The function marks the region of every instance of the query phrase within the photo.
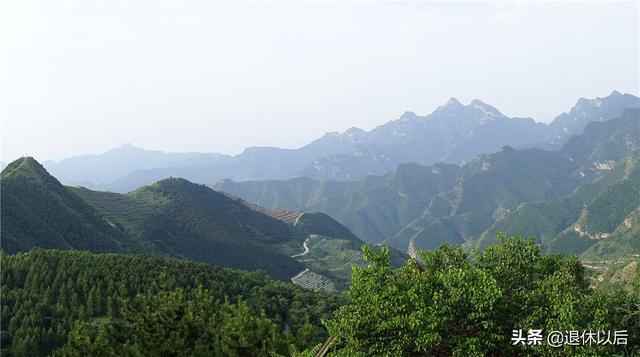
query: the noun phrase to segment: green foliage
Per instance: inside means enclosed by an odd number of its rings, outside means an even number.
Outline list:
[[[319,342],[327,335],[319,322],[344,302],[339,296],[305,290],[292,284],[273,280],[261,272],[249,273],[192,262],[161,258],[35,249],[31,252],[8,256],[1,253],[2,293],[1,340],[2,356],[44,356],[65,345],[64,353],[93,355],[91,348],[112,348],[116,356],[127,347],[132,355],[153,347],[144,344],[152,342],[159,349],[171,349],[170,345],[160,343],[163,338],[175,342],[174,351],[184,348],[196,351],[201,348],[234,347],[228,351],[222,350],[223,355],[245,355],[242,350],[257,354],[272,350],[285,351],[289,342],[305,347]],[[201,346],[213,336],[218,340],[210,345]],[[255,345],[262,340],[271,342]]]
[[[110,355],[147,356],[195,355],[204,356],[238,356],[255,355],[266,356],[269,351],[282,350],[287,340],[277,325],[267,318],[264,311],[254,315],[249,306],[241,301],[236,304],[217,301],[210,292],[199,287],[188,295],[181,289],[176,289],[166,284],[156,291],[152,289],[125,302],[121,319],[113,318],[101,321],[97,324],[85,324],[77,322],[68,337],[66,344],[54,354],[60,356],[76,356],[81,355],[104,356]]]
[[[394,171],[379,177],[370,176],[359,181],[346,182],[330,181],[323,182],[304,178],[296,178],[284,181],[257,181],[235,182],[226,180],[215,186],[221,190],[233,194],[265,207],[274,207],[325,213],[339,221],[368,243],[375,243],[392,236],[422,213],[427,207],[432,198],[453,188],[460,170],[456,165],[438,164],[431,167],[426,167],[415,164],[404,164],[398,166]]]
[[[137,241],[110,226],[102,217],[77,195],[63,187],[56,179],[49,175],[41,165],[31,157],[25,157],[14,161],[5,168],[0,176],[1,201],[2,207],[0,211],[2,242],[3,249],[10,253],[28,250],[34,246],[67,249],[72,248],[90,250],[98,252],[140,252],[142,248]]]
[[[636,152],[633,162],[630,157],[627,167],[628,174],[622,179],[608,187],[593,200],[586,209],[585,225],[589,232],[599,233],[602,232],[609,233],[614,231],[623,221],[627,215],[640,206],[640,166],[638,163],[640,156],[640,152]]]
[[[285,223],[251,209],[243,204],[205,186],[194,184],[182,179],[170,178],[142,188],[125,195],[98,192],[81,189],[75,190],[99,212],[110,221],[119,226],[128,234],[167,255],[247,270],[263,269],[278,279],[287,280],[304,268],[299,262],[277,251],[274,245],[294,238],[292,231]]]
[[[589,286],[584,269],[576,257],[542,256],[537,245],[533,241],[499,235],[497,244],[481,252],[466,253],[462,248],[444,245],[437,249],[420,253],[425,268],[420,268],[415,261],[409,261],[399,269],[390,268],[388,251],[383,249],[379,255],[368,250],[364,253],[370,263],[367,267],[354,267],[353,280],[349,293],[350,303],[340,308],[332,319],[324,321],[331,335],[336,338],[335,351],[336,355],[451,355],[455,356],[510,355],[607,355],[640,352],[640,313],[640,295],[637,291],[629,293],[621,290],[593,290]],[[541,329],[547,333],[554,330],[629,330],[628,346],[593,346],[554,348],[547,345],[512,345],[511,340],[512,330]]]
[[[1,209],[3,249],[10,253],[27,251],[33,247],[88,250],[96,252],[139,253],[177,257],[248,270],[262,269],[278,279],[287,280],[305,267],[301,263],[282,253],[274,245],[294,239],[294,234],[289,226],[205,186],[194,184],[182,179],[167,179],[125,195],[92,191],[81,188],[71,188],[63,186],[32,158],[20,158],[6,167],[1,176],[2,205]]]

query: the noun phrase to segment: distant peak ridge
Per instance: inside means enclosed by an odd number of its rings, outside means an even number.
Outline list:
[[[503,116],[499,110],[492,106],[478,99],[474,99],[467,105],[462,104],[459,100],[452,96],[444,105],[437,107],[434,113],[441,112],[445,112],[452,111],[456,112],[463,109],[479,110],[489,115],[494,116]]]
[[[462,103],[453,96],[429,113],[421,115],[410,111],[366,131],[355,127],[344,130],[329,132],[300,148],[248,147],[238,155],[206,155],[199,153],[166,153],[141,149],[129,143],[102,154],[77,156],[58,162],[45,162],[44,167],[63,183],[108,191],[127,192],[169,176],[182,176],[193,182],[208,184],[223,179],[231,179],[237,181],[287,179],[295,177],[307,177],[324,180],[348,181],[361,179],[369,175],[381,175],[392,170],[399,164],[413,162],[425,165],[441,162],[460,164],[480,154],[497,152],[506,144],[518,149],[533,147],[556,151],[573,136],[581,133],[585,126],[594,121],[606,121],[619,117],[625,108],[640,108],[640,98],[614,90],[606,96],[589,99],[580,98],[575,105],[549,123],[536,122],[533,118],[508,116],[478,98]]]
[[[455,97],[451,97],[446,103],[445,106],[463,106],[461,102],[457,99]]]

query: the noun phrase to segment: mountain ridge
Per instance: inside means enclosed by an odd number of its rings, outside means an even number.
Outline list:
[[[573,135],[559,151],[536,149],[515,149],[507,145],[498,153],[480,155],[460,166],[403,164],[387,175],[369,176],[362,180],[349,182],[323,181],[301,178],[282,181],[275,180],[236,182],[224,179],[214,187],[268,207],[277,203],[280,207],[300,209],[312,208],[331,215],[369,243],[383,243],[407,252],[411,247],[434,248],[441,243],[472,245],[494,237],[496,232],[506,229],[494,229],[494,223],[515,215],[518,210],[527,209],[536,202],[553,202],[567,199],[577,209],[581,208],[575,199],[566,198],[579,188],[586,192],[593,191],[598,184],[604,189],[615,182],[610,172],[622,169],[622,165],[640,146],[640,109],[626,109],[621,117],[602,122],[598,121],[588,124],[580,135]],[[558,234],[572,222],[559,224],[563,229],[549,228],[544,232],[534,231],[536,226],[547,227],[548,223],[533,224],[524,222],[505,230],[510,234]],[[545,212],[532,210],[524,216],[526,220],[536,222]],[[447,173],[447,168],[449,173],[443,181],[427,179],[430,175],[434,177]],[[572,218],[547,206],[547,212],[558,212],[558,217]],[[576,245],[575,254],[585,250],[583,245]],[[396,183],[393,178],[406,177]],[[404,191],[403,186],[412,188]],[[568,237],[558,241],[568,241]]]
[[[420,116],[412,112],[406,112],[399,118],[377,126],[369,132],[353,127],[342,133],[330,132],[297,149],[283,149],[275,147],[249,147],[236,156],[213,154],[164,154],[165,158],[154,158],[157,163],[118,171],[120,177],[107,179],[89,164],[80,165],[84,170],[98,173],[70,179],[60,170],[64,162],[69,165],[69,159],[60,163],[49,163],[45,165],[66,184],[80,184],[93,189],[120,192],[126,192],[170,176],[179,176],[198,183],[211,184],[221,179],[232,179],[240,181],[272,179],[282,180],[300,176],[308,176],[316,179],[345,181],[359,180],[369,175],[381,175],[391,171],[400,164],[414,162],[425,165],[431,165],[440,161],[457,164],[461,164],[479,154],[498,152],[505,144],[517,148],[535,147],[558,149],[574,134],[579,134],[588,122],[609,120],[617,116],[627,107],[640,107],[640,98],[615,91],[608,96],[589,99],[581,98],[571,110],[560,115],[548,124],[540,123],[530,118],[507,117],[494,107],[475,98],[466,106],[454,98],[437,108],[430,115]],[[184,159],[173,162],[167,157],[180,157],[186,155]],[[86,178],[100,176],[99,184]]]
[[[306,263],[292,257],[291,251],[299,250],[303,240],[310,235],[322,237],[326,248],[358,253],[362,242],[345,227],[323,214],[301,212],[293,223],[264,213],[271,210],[259,208],[203,185],[193,183],[181,178],[168,178],[125,194],[95,191],[80,187],[65,187],[33,158],[25,157],[10,163],[0,175],[3,249],[9,253],[27,251],[34,247],[167,256],[246,270],[262,269],[279,280],[287,280],[304,269]],[[350,277],[337,275],[326,278],[341,287],[347,284]],[[317,259],[313,261],[316,269],[322,268],[324,263]],[[343,241],[351,242],[349,247],[344,245]]]

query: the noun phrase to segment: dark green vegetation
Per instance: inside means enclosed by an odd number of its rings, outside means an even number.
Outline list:
[[[69,249],[73,248],[107,252],[139,251],[141,247],[139,243],[111,226],[91,207],[79,197],[64,187],[44,170],[40,164],[28,157],[11,162],[0,174],[1,202],[1,218],[2,248],[9,252],[25,251],[35,246]]]
[[[247,270],[266,269],[272,276],[286,280],[304,267],[293,259],[277,251],[274,245],[294,238],[289,226],[282,222],[252,209],[204,186],[194,184],[182,179],[165,179],[155,184],[144,187],[125,195],[91,191],[81,188],[73,190],[118,228],[141,241],[148,242],[156,249],[172,256]]]
[[[230,356],[265,355],[270,351],[286,352],[290,343],[303,347],[321,342],[326,335],[319,321],[345,302],[339,296],[305,290],[289,283],[272,280],[263,273],[250,273],[173,259],[35,249],[29,252],[8,256],[2,253],[2,325],[0,339],[2,356],[45,356],[55,351],[60,355],[170,355],[178,352],[182,355],[221,355]]]
[[[377,253],[364,247],[368,266],[355,266],[348,298],[299,288],[292,284],[271,279],[263,273],[249,273],[192,262],[165,258],[38,249],[10,256],[0,253],[2,278],[1,353],[8,356],[42,356],[173,355],[264,356],[273,351],[285,355],[318,345],[329,334],[334,337],[330,355],[450,355],[471,356],[494,355],[589,355],[633,355],[640,352],[640,260],[620,262],[590,281],[578,259],[555,255],[542,256],[537,245],[530,240],[500,236],[497,243],[480,252],[466,252],[459,246],[444,245],[435,250],[419,252],[421,263],[410,260],[398,268],[392,268],[389,249],[383,248]],[[511,336],[514,329],[542,329],[545,335],[552,330],[627,330],[629,335],[625,346],[593,346],[552,348],[545,344],[540,346],[512,345]]]
[[[394,171],[382,176],[370,176],[360,181],[346,182],[320,181],[304,178],[281,181],[222,182],[215,187],[264,206],[303,210],[311,209],[323,212],[335,218],[369,243],[381,243],[411,253],[417,248],[435,248],[444,243],[485,246],[493,241],[497,231],[536,237],[545,253],[583,254],[590,260],[607,259],[640,252],[638,215],[640,191],[637,163],[640,146],[640,112],[636,109],[626,109],[621,117],[607,121],[588,124],[581,135],[574,136],[558,151],[504,147],[501,152],[479,156],[462,166],[439,164],[429,167],[413,164],[401,165]]]
[[[183,179],[170,178],[126,194],[93,191],[79,187],[64,187],[32,158],[22,158],[10,164],[2,173],[0,180],[2,195],[1,217],[3,249],[9,253],[26,251],[34,247],[85,250],[97,252],[140,253],[188,259],[251,271],[261,269],[278,279],[288,280],[306,268],[305,264],[290,256],[302,251],[303,241],[311,235],[319,235],[328,240],[347,241],[349,245],[339,243],[335,246],[350,250],[345,257],[355,254],[360,255],[359,246],[362,242],[346,228],[324,214],[264,209]],[[337,276],[331,278],[344,287],[348,282],[348,274]],[[349,260],[339,264],[348,266]]]
[[[595,356],[634,355],[640,352],[640,279],[636,274],[626,291],[611,285],[606,289],[592,289],[583,267],[576,257],[542,256],[537,245],[532,241],[501,236],[497,245],[490,246],[481,253],[469,254],[460,247],[444,245],[435,250],[420,252],[423,268],[410,260],[400,269],[390,269],[388,251],[377,254],[367,250],[368,267],[354,267],[353,281],[349,291],[350,303],[340,308],[334,318],[325,322],[331,335],[335,337],[334,347],[336,355],[453,356],[516,355],[549,356]],[[626,346],[568,346],[554,348],[545,343],[541,345],[512,345],[511,337],[514,330],[541,329],[545,337],[550,331],[593,330],[628,330],[629,337]]]

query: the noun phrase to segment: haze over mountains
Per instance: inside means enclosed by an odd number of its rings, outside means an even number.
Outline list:
[[[144,150],[127,144],[98,155],[77,156],[57,162],[47,161],[42,164],[64,184],[81,185],[89,188],[118,192],[127,192],[170,176],[181,177],[197,183],[210,184],[222,179],[230,179],[238,181],[274,179],[281,180],[296,177],[310,177],[315,179],[344,181],[361,179],[367,176],[385,174],[404,162],[430,165],[440,162],[459,164],[478,155],[496,152],[506,145],[516,148],[531,147],[558,149],[574,134],[579,134],[588,123],[595,121],[605,121],[619,116],[625,108],[640,106],[640,98],[615,91],[606,97],[591,99],[581,98],[571,110],[560,115],[548,125],[536,122],[530,118],[509,118],[493,107],[478,100],[465,105],[453,98],[429,115],[423,117],[408,111],[398,119],[379,126],[368,132],[354,127],[342,133],[332,132],[298,149],[284,149],[272,147],[252,147],[235,156],[216,154],[186,153],[166,153]]]
[[[85,352],[89,345],[114,346],[109,355],[129,343],[130,336],[144,340],[157,335],[154,345],[165,343],[167,330],[180,337],[195,331],[247,332],[252,337],[242,340],[242,355],[247,354],[246,340],[254,341],[258,348],[281,328],[283,335],[302,338],[317,330],[319,342],[328,335],[317,329],[320,319],[336,308],[331,301],[343,305],[333,317],[354,321],[348,309],[358,312],[355,326],[338,331],[328,327],[331,338],[363,330],[360,320],[371,324],[363,335],[367,339],[392,320],[391,336],[396,336],[398,322],[408,326],[400,331],[414,331],[416,325],[405,321],[418,314],[437,318],[417,325],[428,326],[432,321],[449,326],[459,310],[486,311],[506,307],[496,318],[506,336],[523,321],[543,317],[556,324],[558,311],[579,311],[586,330],[608,313],[607,324],[633,331],[638,322],[625,320],[637,310],[638,265],[640,254],[640,108],[628,107],[612,120],[591,120],[579,134],[542,143],[551,147],[562,141],[558,150],[504,145],[498,152],[480,154],[459,164],[441,162],[431,165],[404,162],[388,173],[347,182],[298,177],[282,180],[234,181],[229,179],[207,186],[171,176],[124,194],[63,185],[33,158],[23,157],[7,165],[0,175],[3,282],[3,333],[13,355],[44,355],[64,344]],[[213,316],[230,305],[217,305],[210,297],[246,299],[256,305],[254,311],[238,302],[241,314],[229,315],[229,322],[199,329],[200,316]],[[184,161],[227,160],[222,156],[191,154],[170,155],[143,151],[141,156],[156,163],[172,165]],[[250,271],[263,270],[273,277],[314,291],[268,280],[263,273],[252,274],[199,264],[192,261]],[[271,316],[280,323],[266,330],[251,322],[251,316]],[[535,242],[501,236],[495,245],[497,231],[532,236]],[[392,246],[391,256],[380,248],[358,250],[364,243]],[[597,102],[590,109],[574,111],[602,118]],[[197,304],[186,303],[183,286],[192,291]],[[539,253],[578,254],[582,263],[573,257],[543,256]],[[455,245],[481,247],[479,254],[466,252]],[[99,342],[110,330],[114,343]],[[118,151],[109,161],[117,172]],[[442,296],[455,297],[444,307],[440,304]],[[151,303],[140,305],[143,290]],[[208,307],[208,313],[190,309],[195,306]],[[615,290],[591,290],[590,284]],[[511,311],[527,312],[513,320]],[[169,350],[181,345],[171,338]],[[229,339],[207,337],[207,341],[225,341]],[[441,311],[456,313],[441,319]],[[340,295],[348,288],[350,300]],[[470,104],[461,111],[474,111]],[[452,330],[467,330],[457,324]],[[254,330],[265,332],[256,338]],[[409,254],[420,261],[407,260]]]
[[[532,148],[518,150],[506,145],[499,153],[480,155],[461,166],[441,163],[431,166],[404,163],[390,173],[380,176],[369,176],[362,180],[353,182],[321,181],[305,178],[296,178],[284,181],[273,180],[238,182],[225,180],[214,187],[262,205],[322,211],[335,218],[369,243],[379,243],[410,252],[417,248],[435,248],[443,243],[483,246],[495,239],[495,233],[501,231],[535,237],[548,253],[587,254],[591,259],[640,253],[640,236],[637,216],[640,209],[640,173],[637,169],[638,153],[640,146],[640,111],[636,108],[626,108],[618,119],[588,124],[581,135],[573,136],[557,151]]]
[[[250,270],[261,268],[280,279],[300,279],[332,291],[347,285],[350,265],[363,262],[358,246],[364,243],[386,245],[413,255],[416,248],[434,248],[444,243],[483,247],[493,242],[496,232],[534,236],[546,253],[583,254],[585,259],[602,259],[640,253],[638,217],[640,210],[640,192],[638,162],[640,146],[640,99],[631,95],[613,92],[608,98],[580,99],[575,107],[546,126],[527,118],[507,118],[495,108],[476,100],[466,106],[453,99],[424,118],[411,113],[367,132],[353,128],[342,134],[330,133],[300,149],[250,148],[237,156],[192,153],[176,154],[148,151],[126,145],[101,155],[80,156],[49,164],[52,173],[93,188],[92,180],[104,180],[99,188],[117,192],[103,192],[83,187],[65,187],[32,158],[22,158],[8,165],[2,172],[2,212],[4,249],[10,252],[24,251],[36,246],[111,252],[141,253],[179,257]],[[245,180],[257,176],[277,179]]]

